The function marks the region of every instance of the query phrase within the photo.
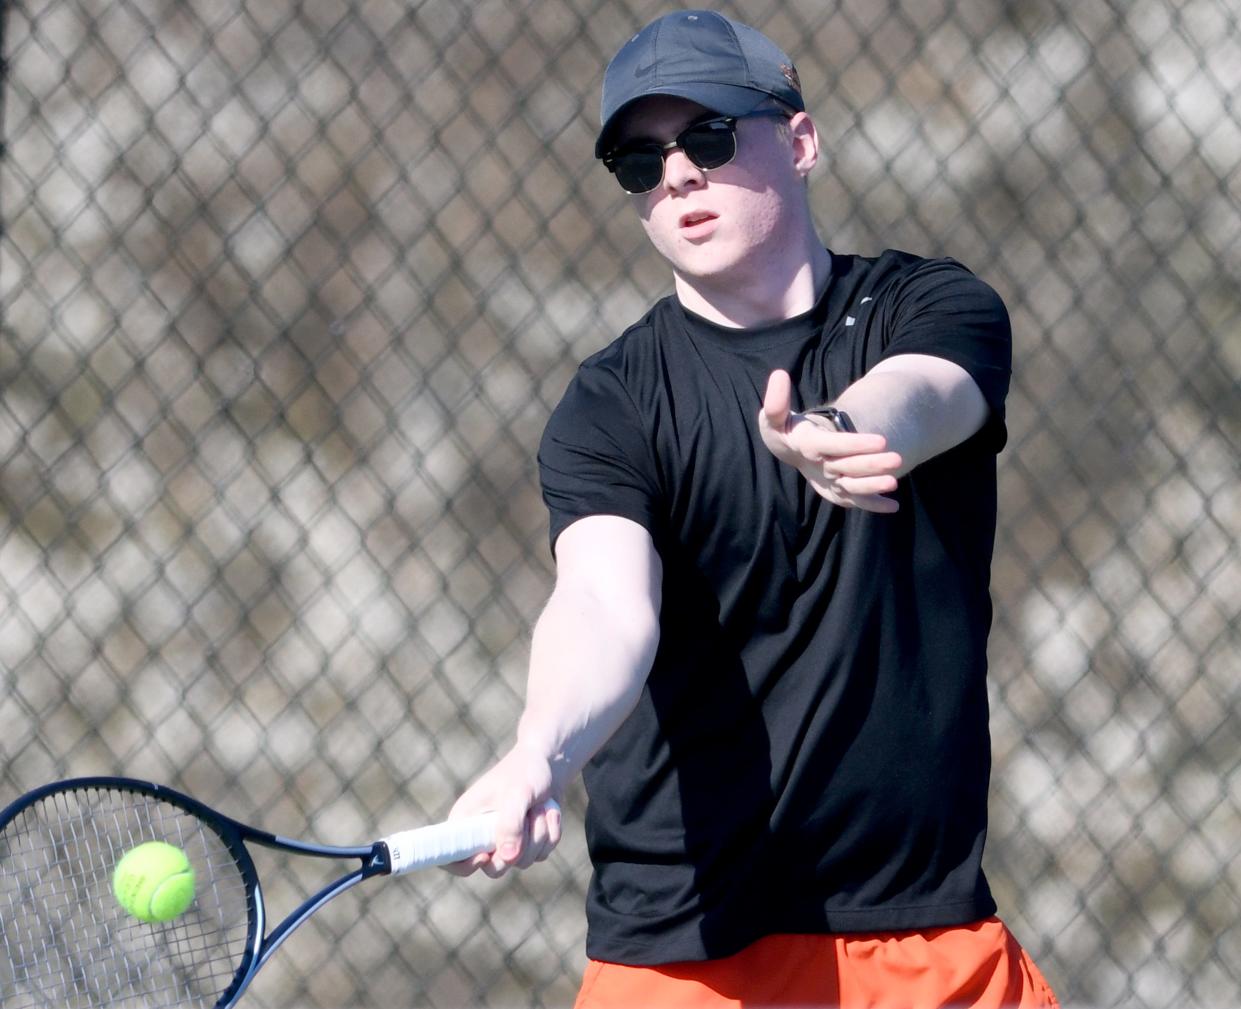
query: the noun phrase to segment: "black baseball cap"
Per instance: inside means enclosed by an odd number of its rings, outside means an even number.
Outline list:
[[[720,115],[739,116],[755,110],[764,100],[775,98],[795,111],[805,110],[797,74],[790,57],[760,31],[710,10],[686,10],[664,15],[645,27],[621,48],[606,68],[602,89],[600,133],[595,146],[595,157],[602,157],[610,147],[610,134],[623,112],[638,99],[651,95],[668,95],[689,99]]]

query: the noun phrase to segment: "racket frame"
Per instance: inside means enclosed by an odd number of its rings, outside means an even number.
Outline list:
[[[292,839],[264,831],[234,819],[193,798],[167,786],[140,779],[108,776],[77,777],[50,783],[26,793],[0,811],[0,831],[26,809],[58,793],[85,790],[128,792],[150,797],[184,810],[217,835],[238,867],[244,885],[248,921],[245,948],[232,981],[216,1002],[215,1009],[228,1009],[236,1003],[258,971],[296,928],[331,899],[369,877],[392,874],[392,860],[387,844],[381,839],[364,846],[333,846]],[[317,890],[266,934],[267,914],[259,877],[247,843],[278,851],[337,860],[359,859],[360,867]]]

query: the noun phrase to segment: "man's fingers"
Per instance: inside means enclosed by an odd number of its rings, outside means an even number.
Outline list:
[[[492,861],[506,866],[518,863],[528,842],[528,834],[531,805],[528,800],[518,796],[513,796],[497,805],[496,845]]]
[[[774,431],[782,432],[786,426],[791,408],[791,379],[786,371],[776,370],[770,374],[764,396],[762,416]]]
[[[855,478],[851,477],[841,477],[836,482],[836,486],[842,491],[854,497],[886,494],[894,492],[897,487],[897,479],[889,474],[880,476]]]
[[[546,804],[533,808],[528,815],[528,840],[516,865],[520,868],[526,868],[549,857],[560,840],[562,821],[559,807],[554,804]]]
[[[796,425],[788,437],[791,445],[804,457],[809,459],[891,455],[896,457],[898,453],[887,453],[887,440],[883,435],[875,433],[852,433],[829,431],[812,422],[805,421]]]
[[[507,809],[499,809],[495,850],[443,867],[450,873],[460,876],[467,876],[478,870],[492,878],[500,878],[511,868],[526,868],[549,857],[561,839],[562,831],[562,815],[558,804],[550,801],[537,804],[528,810],[521,806],[510,804]]]
[[[856,496],[850,495],[847,500],[848,506],[861,510],[881,514],[891,514],[899,511],[899,505],[897,501],[891,498],[880,495],[860,495]]]
[[[881,452],[837,457],[825,457],[824,462],[825,473],[844,478],[860,478],[884,476],[893,474],[899,470],[902,464],[902,458],[897,452]]]
[[[509,868],[509,864],[493,856],[481,864],[480,868],[483,873],[490,878],[497,879],[501,877]]]
[[[480,854],[464,860],[440,866],[445,871],[460,877],[468,877],[491,860],[491,854]]]

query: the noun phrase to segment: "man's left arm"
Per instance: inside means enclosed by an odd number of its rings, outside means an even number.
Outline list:
[[[795,412],[791,408],[791,383],[788,374],[780,370],[771,374],[758,421],[762,440],[778,459],[796,467],[823,497],[841,506],[886,513],[898,510],[897,501],[885,496],[896,489],[898,479],[920,464],[956,446],[980,430],[990,409],[976,382],[964,368],[943,358],[910,352],[885,358],[843,392],[832,405],[849,417],[857,433],[838,430],[833,422],[819,415]]]
[[[921,354],[901,354],[882,360],[838,397],[834,405],[850,417],[858,431],[878,432],[885,436],[888,449],[901,455],[902,463],[895,475],[902,476],[920,464],[958,445],[979,431],[986,420],[989,408],[976,382],[962,366],[943,358]]]

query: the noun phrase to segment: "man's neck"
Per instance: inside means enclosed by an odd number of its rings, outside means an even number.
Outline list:
[[[743,329],[769,324],[802,315],[813,308],[826,286],[831,270],[830,253],[817,243],[804,260],[783,270],[763,268],[753,269],[741,284],[732,277],[692,278],[674,272],[675,288],[678,299],[686,309],[720,326]]]

